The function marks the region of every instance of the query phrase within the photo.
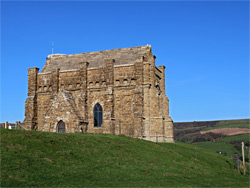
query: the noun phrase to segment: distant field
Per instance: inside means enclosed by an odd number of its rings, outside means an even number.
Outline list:
[[[241,128],[236,127],[232,128],[223,128],[213,129],[205,131],[200,131],[201,134],[205,134],[210,132],[213,133],[218,134],[222,134],[228,136],[238,135],[245,134],[250,134],[250,129],[246,128]]]
[[[244,142],[246,143],[250,141],[250,134],[246,134],[242,135],[239,135],[227,137],[223,138],[216,142],[221,143],[229,143],[233,141]]]
[[[216,124],[220,126],[221,125],[236,124],[249,124],[250,123],[250,119],[238,119],[234,120],[221,120]]]
[[[215,129],[228,128],[246,128],[250,129],[250,125],[248,122],[244,124],[243,123],[241,124],[230,124],[224,125],[226,124],[219,124],[215,127],[211,127],[202,129],[202,131],[211,130],[217,128]]]
[[[220,151],[226,153],[227,156],[232,157],[235,152],[239,153],[241,156],[241,142],[245,142],[245,144],[249,149],[250,143],[250,134],[246,134],[250,131],[250,119],[241,119],[239,120],[228,120],[214,121],[192,122],[188,122],[174,123],[174,128],[175,140],[177,141],[196,144],[201,147],[208,149],[212,151]],[[247,152],[245,152],[245,157],[249,162],[249,156]],[[237,134],[234,136],[229,136],[229,135]]]
[[[227,120],[215,121],[191,122],[180,122],[174,123],[174,128],[175,138],[178,140],[180,140],[182,136],[183,137],[191,133],[196,133],[202,131],[218,129],[227,128],[245,128],[250,129],[250,119],[243,119],[241,120]]]

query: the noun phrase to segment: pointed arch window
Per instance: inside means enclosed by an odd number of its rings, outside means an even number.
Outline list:
[[[98,103],[97,103],[94,108],[94,127],[101,127],[103,122],[103,111],[101,105]]]

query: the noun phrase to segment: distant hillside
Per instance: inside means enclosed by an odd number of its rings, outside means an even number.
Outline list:
[[[233,125],[239,126],[244,125],[246,125],[242,127],[245,128],[250,128],[250,119],[240,119],[236,120],[226,120],[208,121],[202,121],[184,122],[174,122],[174,128],[177,129],[182,129],[192,127],[192,128],[195,127],[204,128],[213,127],[217,128],[222,127],[231,127]]]
[[[238,120],[230,120],[212,121],[182,122],[178,122],[174,123],[174,132],[175,140],[178,141],[188,143],[196,144],[196,145],[213,151],[222,153],[232,158],[234,157],[234,153],[237,153],[241,155],[241,142],[244,142],[247,146],[245,154],[245,158],[249,161],[250,129],[250,119],[240,119]]]
[[[181,129],[191,127],[212,127],[216,126],[217,123],[219,123],[219,121],[194,121],[192,122],[174,122],[174,128],[177,129]]]
[[[11,130],[1,129],[1,187],[249,187],[249,164],[247,167],[247,175],[239,174],[234,167],[233,161],[229,158],[208,150],[182,143],[172,144],[158,144],[151,142],[130,138],[124,136],[104,135],[76,134],[54,133],[17,130]]]

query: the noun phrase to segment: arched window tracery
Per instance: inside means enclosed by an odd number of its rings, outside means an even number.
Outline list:
[[[94,127],[101,127],[103,122],[103,111],[101,106],[98,102],[94,107]]]

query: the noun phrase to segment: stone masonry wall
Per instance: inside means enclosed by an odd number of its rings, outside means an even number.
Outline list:
[[[155,67],[155,57],[151,53],[135,57],[134,63],[123,65],[116,65],[115,59],[105,59],[105,65],[98,68],[89,68],[89,62],[80,62],[80,69],[65,70],[61,71],[59,68],[54,68],[51,72],[43,73],[38,73],[39,68],[30,68],[28,71],[28,97],[25,103],[25,119],[23,123],[26,128],[34,130],[53,132],[57,132],[57,126],[59,121],[63,121],[66,126],[66,133],[72,133],[79,132],[122,135],[158,142],[174,142],[173,137],[173,124],[172,120],[169,116],[169,101],[165,93],[165,66]],[[94,127],[94,107],[98,102],[103,110],[103,123],[101,127]]]

